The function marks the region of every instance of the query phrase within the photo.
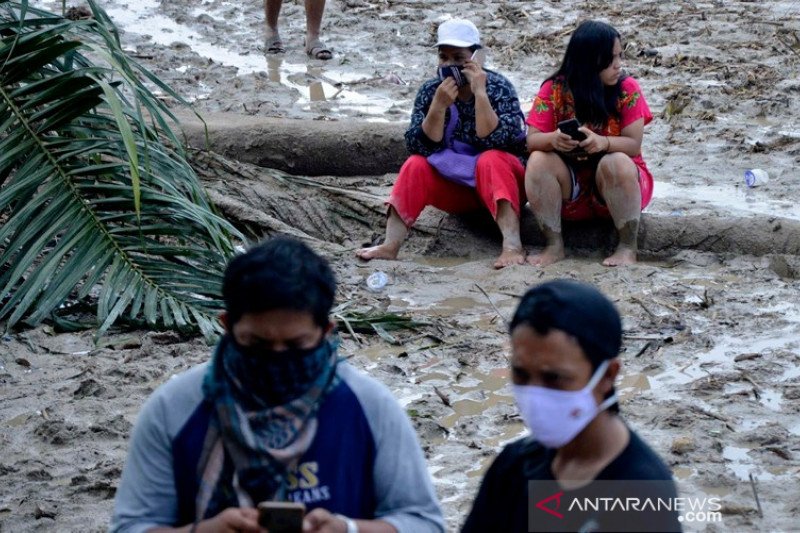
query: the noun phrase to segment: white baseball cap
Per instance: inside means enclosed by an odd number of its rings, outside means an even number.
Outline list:
[[[468,48],[474,46],[480,47],[480,38],[478,29],[471,21],[462,19],[451,19],[440,24],[437,30],[438,39],[435,46],[452,46],[462,48]]]

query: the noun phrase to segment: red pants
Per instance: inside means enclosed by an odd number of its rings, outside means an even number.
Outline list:
[[[476,164],[476,187],[472,188],[454,183],[444,178],[428,163],[426,158],[420,155],[413,155],[407,159],[400,171],[390,196],[386,203],[395,208],[406,226],[412,226],[424,208],[430,205],[449,213],[462,213],[479,209],[482,205],[488,208],[494,219],[497,215],[497,202],[503,200],[509,201],[518,217],[520,212],[520,198],[525,198],[524,183],[525,168],[516,156],[500,150],[489,150],[481,154]]]

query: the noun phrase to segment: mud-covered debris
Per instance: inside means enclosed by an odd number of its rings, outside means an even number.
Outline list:
[[[671,452],[677,455],[682,455],[697,449],[697,444],[693,438],[689,436],[681,436],[674,439],[670,447]]]
[[[33,515],[36,520],[43,519],[43,518],[50,519],[55,519],[57,515],[56,511],[46,510],[41,506],[37,504],[34,510]]]
[[[102,384],[91,378],[89,378],[81,382],[78,388],[73,392],[73,396],[77,399],[80,399],[92,396],[94,397],[98,397],[102,395],[106,392],[106,388]]]
[[[92,18],[93,14],[89,7],[83,5],[81,6],[73,6],[67,9],[64,16],[68,19],[74,21],[79,20],[83,20]]]

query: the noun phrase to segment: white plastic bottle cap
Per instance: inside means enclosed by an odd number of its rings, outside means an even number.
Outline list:
[[[748,187],[756,187],[765,184],[769,181],[769,175],[765,170],[761,169],[751,169],[745,171],[744,176],[745,182]]]
[[[379,292],[385,287],[388,282],[388,275],[381,271],[376,271],[367,277],[366,284],[368,289],[373,292]]]

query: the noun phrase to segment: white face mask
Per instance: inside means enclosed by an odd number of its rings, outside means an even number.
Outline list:
[[[536,386],[520,385],[513,385],[513,392],[522,417],[526,425],[531,431],[535,439],[548,448],[559,448],[570,442],[601,412],[618,401],[615,393],[598,405],[593,395],[593,390],[602,378],[609,364],[608,359],[599,366],[586,386],[579,391],[565,391]]]

